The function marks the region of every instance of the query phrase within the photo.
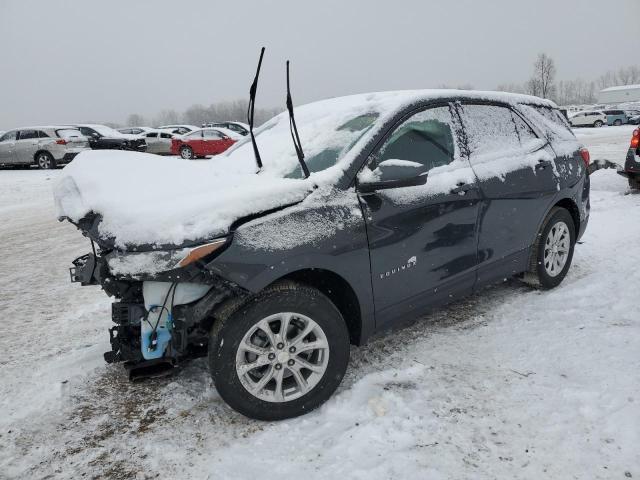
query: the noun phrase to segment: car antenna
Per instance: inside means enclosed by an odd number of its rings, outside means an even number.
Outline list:
[[[290,125],[290,129],[294,145],[299,162],[306,178],[309,178],[310,173],[304,159],[305,158],[295,120],[292,99],[290,89],[289,60],[287,60],[286,65],[287,91],[287,97],[286,102],[289,115]]]
[[[250,96],[247,114],[250,135],[253,147],[256,163],[258,167],[258,173],[262,168],[262,163],[260,155],[253,131],[254,119],[255,99],[258,82],[258,80],[265,48],[262,47],[256,72],[253,82],[250,88]]]

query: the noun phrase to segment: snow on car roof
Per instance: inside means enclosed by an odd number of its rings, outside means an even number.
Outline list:
[[[257,175],[252,143],[245,136],[224,154],[203,162],[189,161],[133,152],[111,151],[84,151],[64,170],[54,189],[58,216],[77,221],[90,212],[102,215],[99,234],[113,239],[120,248],[145,244],[181,244],[186,241],[201,240],[227,234],[230,224],[242,217],[304,200],[312,192],[325,192],[331,188],[371,137],[381,130],[385,123],[402,109],[416,103],[443,98],[464,98],[555,107],[552,102],[529,96],[499,92],[447,90],[420,90],[361,94],[325,100],[294,108],[302,145],[312,174],[307,180],[296,174],[298,159],[290,136],[288,115],[285,111],[254,130],[264,167]]]

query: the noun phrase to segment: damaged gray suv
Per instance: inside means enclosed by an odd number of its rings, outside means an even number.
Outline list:
[[[99,285],[115,300],[112,308],[111,351],[105,354],[106,362],[122,362],[132,377],[152,375],[205,355],[218,392],[231,407],[252,418],[270,420],[299,416],[321,405],[337,389],[348,365],[350,344],[362,345],[374,334],[514,275],[542,289],[558,286],[571,265],[574,246],[586,228],[589,214],[589,154],[578,142],[554,103],[534,97],[501,93],[446,90],[429,90],[365,94],[316,102],[278,115],[210,162],[190,162],[129,152],[90,152],[82,155],[65,170],[55,189],[58,216],[75,224],[91,241],[94,250],[74,261],[70,279],[83,285]]]

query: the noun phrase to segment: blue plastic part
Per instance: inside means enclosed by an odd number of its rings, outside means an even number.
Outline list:
[[[171,332],[173,324],[172,317],[170,313],[163,317],[166,319],[162,321],[164,311],[160,315],[161,320],[155,330],[157,335],[155,341],[155,347],[152,342],[153,332],[153,326],[158,319],[149,320],[150,324],[143,320],[141,327],[141,348],[143,357],[148,360],[161,358],[164,354],[168,344],[171,339]],[[155,309],[162,308],[158,305],[152,305],[149,312],[154,312]]]

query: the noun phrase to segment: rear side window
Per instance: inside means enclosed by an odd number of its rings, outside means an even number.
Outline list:
[[[202,131],[195,131],[187,136],[188,139],[194,139],[194,140],[202,137]]]
[[[222,137],[222,135],[217,131],[211,130],[208,130],[204,131],[204,136],[205,138],[214,139],[221,139]]]
[[[20,140],[33,139],[38,138],[38,132],[34,130],[21,130],[19,134],[19,138]]]
[[[161,133],[160,136],[161,138],[170,139],[172,138],[172,135],[167,133]]]
[[[39,138],[49,138],[49,135],[43,131],[38,131],[37,133]]]
[[[471,156],[482,156],[520,148],[521,144],[519,134],[516,125],[515,115],[508,108],[494,105],[466,104],[462,106],[463,123],[467,134],[467,141]]]
[[[152,132],[154,133],[149,133],[145,136],[148,138],[156,138],[158,137],[158,133],[156,132]]]
[[[568,122],[559,110],[547,107],[528,105],[519,105],[518,108],[528,120],[532,122],[539,128],[546,139],[551,142],[558,140],[570,140],[575,141],[575,137]],[[583,113],[585,117],[592,115],[599,115],[596,113]]]

